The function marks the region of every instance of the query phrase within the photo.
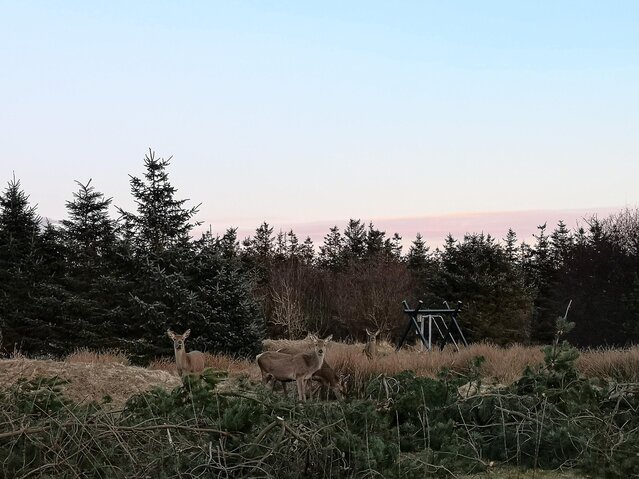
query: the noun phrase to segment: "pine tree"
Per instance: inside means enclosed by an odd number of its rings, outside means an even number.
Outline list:
[[[281,229],[276,236],[275,243],[274,252],[274,256],[275,260],[281,262],[285,261],[288,257],[287,252],[287,236]]]
[[[130,213],[118,208],[124,220],[131,230],[138,251],[147,251],[153,254],[159,254],[174,247],[184,246],[189,242],[191,230],[201,223],[192,221],[198,211],[199,205],[191,208],[185,208],[186,199],[179,200],[174,197],[177,191],[169,182],[167,169],[172,158],[156,158],[154,151],[150,150],[143,160],[146,169],[143,180],[130,174],[131,191],[137,205],[137,214]]]
[[[0,328],[4,343],[0,347],[10,351],[15,347],[26,353],[41,353],[46,351],[48,341],[52,336],[52,332],[55,325],[49,321],[52,317],[42,315],[42,294],[46,294],[45,284],[49,277],[42,260],[43,248],[40,227],[41,219],[36,212],[36,207],[29,204],[29,197],[22,189],[19,181],[14,177],[0,196]]]
[[[303,263],[307,265],[313,265],[315,261],[315,248],[313,242],[308,235],[304,242],[300,247],[299,251],[299,255]]]
[[[75,330],[75,334],[65,333],[70,337],[74,337],[76,347],[82,346],[96,348],[104,347],[111,330],[117,305],[113,300],[119,295],[114,287],[121,284],[115,261],[116,238],[115,233],[115,221],[110,218],[108,210],[112,200],[104,197],[103,193],[96,191],[89,180],[86,184],[76,181],[79,188],[73,195],[73,200],[66,202],[68,218],[63,220],[61,233],[64,243],[67,271],[63,284],[66,298],[60,309],[62,313]],[[68,344],[72,343],[69,337]],[[124,317],[117,320],[123,321]]]
[[[365,252],[366,256],[371,258],[380,256],[384,252],[385,238],[385,232],[375,228],[372,222],[370,222],[368,228],[365,235]],[[356,258],[358,256],[352,255]]]
[[[518,258],[517,257],[517,249],[516,245],[517,241],[517,236],[515,231],[510,227],[504,240],[505,244],[505,252],[508,259],[513,265],[517,263]]]
[[[556,280],[556,271],[554,267],[550,241],[546,231],[547,226],[545,222],[543,225],[538,226],[539,234],[534,236],[536,243],[532,251],[532,272],[533,274],[532,283],[536,291],[536,296],[534,304],[534,308],[532,328],[532,339],[541,342],[546,343],[552,340],[554,333],[554,322],[556,317],[555,306],[553,303],[553,291]]]
[[[175,199],[177,191],[170,183],[167,170],[171,160],[157,158],[151,150],[144,160],[146,171],[143,180],[130,175],[131,191],[137,205],[137,214],[129,213],[119,208],[125,226],[124,247],[121,251],[121,275],[130,286],[125,304],[121,305],[121,317],[126,315],[126,321],[112,322],[111,337],[119,338],[124,348],[133,347],[132,353],[142,358],[168,351],[165,331],[173,323],[195,323],[201,319],[200,303],[196,299],[196,293],[192,290],[186,273],[195,259],[194,243],[190,241],[189,233],[198,223],[192,221],[199,207],[185,208],[186,200]]]
[[[292,258],[298,258],[300,251],[300,247],[299,240],[297,236],[292,229],[286,234],[287,242],[287,248],[286,253],[287,257]]]
[[[36,206],[29,205],[29,196],[21,189],[20,182],[14,178],[9,183],[4,193],[0,197],[0,261],[10,263],[23,260],[33,252],[40,230],[41,219],[36,212]]]
[[[324,244],[320,246],[319,261],[321,265],[325,268],[333,271],[337,271],[342,269],[344,265],[344,252],[345,244],[338,227],[334,226],[330,230],[329,234],[324,237]]]
[[[394,233],[392,238],[387,238],[384,242],[384,250],[387,257],[392,259],[396,261],[400,261],[402,256],[402,251],[403,247],[401,243],[402,237],[398,233]]]
[[[524,341],[528,339],[532,303],[529,290],[525,287],[523,278],[517,268],[509,261],[505,251],[491,236],[482,234],[467,234],[461,242],[454,241],[449,235],[441,257],[441,268],[433,280],[436,290],[440,298],[450,300],[460,300],[464,303],[463,316],[463,325],[468,331],[468,336],[474,340],[487,339],[500,343],[516,341]]]
[[[569,256],[572,250],[573,240],[569,230],[561,219],[558,223],[557,228],[552,233],[550,237],[551,251],[551,256],[554,269],[558,270],[569,260]]]
[[[429,249],[426,245],[421,234],[417,233],[416,237],[411,246],[407,255],[407,262],[408,268],[414,271],[419,271],[426,267],[428,261]]]
[[[254,258],[255,261],[265,267],[269,264],[275,253],[273,232],[273,228],[267,222],[263,222],[256,230],[255,235],[250,241],[247,253]]]
[[[240,246],[237,237],[237,228],[228,228],[225,233],[216,243],[222,256],[227,259],[238,258],[240,250]]]
[[[348,260],[359,260],[363,258],[366,252],[366,246],[367,236],[364,224],[360,220],[350,219],[344,233],[343,253]]]
[[[115,238],[115,221],[109,217],[108,209],[113,199],[104,197],[103,193],[97,192],[91,184],[91,179],[85,185],[76,180],[79,190],[73,194],[74,200],[65,202],[68,212],[68,219],[61,220],[69,253],[68,262],[78,264],[86,268],[95,265],[101,257],[109,254],[114,246]]]
[[[173,327],[179,330],[192,329],[192,348],[243,357],[252,357],[261,350],[261,344],[264,334],[264,316],[252,293],[253,287],[248,276],[242,270],[239,258],[229,258],[221,254],[214,241],[203,240],[198,243],[196,257],[189,264],[185,276],[188,280],[187,288],[190,292],[189,301],[183,307],[185,313],[174,318],[172,322]],[[235,236],[235,230],[227,230],[227,234],[232,231],[228,236]]]

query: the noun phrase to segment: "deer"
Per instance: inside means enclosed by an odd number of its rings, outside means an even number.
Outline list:
[[[330,392],[332,390],[338,400],[342,400],[346,393],[346,387],[343,379],[337,375],[337,373],[324,361],[321,368],[313,374],[311,378],[312,380],[320,383],[318,388],[321,392],[322,388],[326,389],[326,397],[328,401],[329,390]],[[283,382],[282,385],[285,387]]]
[[[192,351],[187,353],[185,349],[185,341],[189,336],[191,331],[189,329],[181,335],[175,333],[169,329],[167,330],[167,334],[174,344],[175,357],[178,374],[182,378],[184,374],[199,373],[204,369],[205,363],[205,357],[203,353],[199,351]]]
[[[323,340],[315,337],[311,337],[314,348],[310,351],[291,354],[287,354],[277,351],[267,351],[255,356],[261,371],[263,384],[267,384],[269,380],[284,381],[296,381],[299,401],[306,402],[306,383],[323,365],[327,345],[332,338],[332,334]]]
[[[313,373],[310,379],[319,383],[315,391],[325,388],[327,391],[327,399],[330,391],[332,390],[338,400],[341,400],[346,394],[346,388],[343,380],[325,360],[324,361],[320,369]],[[272,390],[275,391],[275,383],[279,382],[269,373],[266,378],[266,383],[272,380]],[[283,348],[282,350],[272,351],[283,355],[287,355],[290,357],[295,352],[286,352],[287,348]],[[284,394],[287,395],[286,383],[291,381],[279,381],[282,387]]]
[[[377,342],[377,337],[381,331],[379,329],[373,333],[366,328],[365,330],[367,334],[367,338],[365,347],[363,351],[369,359],[373,359],[377,354],[377,347],[376,340]]]

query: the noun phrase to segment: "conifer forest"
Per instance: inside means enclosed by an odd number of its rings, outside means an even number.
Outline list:
[[[111,393],[88,401],[68,399],[64,392],[70,380],[58,375],[34,375],[9,382],[1,369],[0,477],[529,477],[639,477],[639,209],[626,208],[606,217],[587,217],[575,228],[563,223],[538,225],[534,241],[521,241],[511,228],[504,239],[477,232],[446,238],[441,247],[429,246],[419,234],[410,241],[357,219],[327,231],[321,244],[262,222],[251,237],[241,238],[232,224],[222,235],[195,234],[199,201],[172,186],[170,161],[149,150],[144,159],[144,176],[129,176],[135,210],[122,209],[100,187],[100,178],[78,180],[66,203],[67,216],[56,223],[43,219],[17,177],[9,178],[0,193],[0,349],[6,369],[33,361],[59,362],[79,351],[121,355],[132,372],[176,359],[166,331],[190,331],[187,348],[207,353],[208,367],[201,376],[166,374],[167,385],[132,394],[114,409]],[[261,385],[254,359],[272,341],[276,350],[305,341],[309,333],[333,339],[326,356],[340,377],[343,391],[300,403],[273,387]],[[462,301],[460,323],[472,353],[444,351],[395,353],[394,346],[406,327],[402,301],[434,308]],[[491,372],[493,352],[530,351],[511,380]],[[446,353],[451,361],[422,374],[419,364]],[[362,354],[368,331],[380,331],[379,347]],[[614,364],[613,354],[626,355]]]
[[[16,349],[30,355],[62,355],[79,346],[94,348],[116,348],[143,359],[171,352],[164,336],[167,328],[193,329],[194,348],[248,358],[260,350],[263,337],[301,339],[310,331],[331,334],[339,340],[364,340],[366,327],[380,329],[388,339],[395,339],[405,322],[400,302],[423,300],[426,306],[439,307],[443,301],[463,301],[463,325],[469,340],[508,343],[545,344],[553,338],[555,321],[572,299],[570,318],[576,325],[568,339],[577,347],[622,346],[639,343],[639,211],[629,208],[605,218],[585,218],[580,228],[571,230],[561,221],[556,225],[540,225],[533,244],[518,241],[515,230],[502,239],[471,231],[462,238],[447,237],[442,248],[431,249],[418,234],[406,252],[398,235],[376,229],[374,225],[352,218],[344,230],[330,228],[319,246],[291,231],[276,231],[266,223],[259,225],[252,237],[238,238],[234,227],[221,236],[192,236],[198,208],[181,198],[189,192],[177,192],[169,180],[169,162],[150,152],[144,160],[145,177],[129,179],[137,211],[117,210],[117,218],[109,214],[112,200],[98,188],[99,180],[78,181],[66,204],[68,215],[58,224],[43,221],[16,177],[7,182],[0,196],[0,327],[4,352]]]

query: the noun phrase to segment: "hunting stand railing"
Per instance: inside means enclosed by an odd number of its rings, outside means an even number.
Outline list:
[[[458,301],[454,309],[449,306],[447,302],[444,302],[446,309],[428,309],[423,307],[423,302],[419,301],[417,308],[411,309],[407,301],[403,301],[404,312],[410,317],[406,328],[402,336],[397,345],[396,350],[399,350],[405,342],[411,329],[415,328],[417,334],[422,342],[424,348],[430,351],[432,350],[433,336],[433,324],[441,340],[440,348],[443,349],[446,343],[450,340],[458,352],[460,343],[467,347],[468,344],[458,322],[458,317],[461,310],[462,302]],[[425,329],[426,321],[428,321],[428,337],[425,336]],[[454,334],[458,335],[458,340],[455,339]]]

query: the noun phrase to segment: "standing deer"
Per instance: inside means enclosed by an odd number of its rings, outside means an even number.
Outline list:
[[[173,339],[177,370],[180,377],[181,377],[185,374],[198,373],[204,369],[205,363],[205,358],[203,353],[199,351],[193,351],[186,353],[185,348],[185,340],[190,336],[190,328],[183,335],[179,335],[168,329],[167,334],[172,341]]]
[[[366,327],[367,338],[365,347],[363,351],[370,360],[375,357],[377,353],[377,347],[376,340],[380,332],[379,328],[375,333],[370,332]]]
[[[324,359],[328,342],[332,339],[332,334],[323,340],[313,337],[312,338],[314,349],[310,351],[293,354],[291,355],[276,351],[267,351],[258,355],[256,359],[261,371],[263,383],[267,384],[269,380],[286,381],[296,381],[298,394],[298,398],[301,402],[306,400],[306,382],[312,377],[314,373],[321,369]]]
[[[343,379],[339,377],[330,365],[324,360],[320,369],[313,373],[311,380],[319,383],[315,391],[325,388],[327,391],[327,399],[330,391],[332,390],[338,400],[341,400],[346,393],[346,388]],[[267,374],[264,382],[267,383],[272,380],[272,390],[274,391],[276,382],[280,382],[284,394],[287,395],[286,383],[291,381],[277,381],[271,374]],[[277,351],[273,351],[273,353],[277,353],[289,356],[296,353],[287,352],[288,348],[284,348]],[[311,397],[315,394],[312,391]]]

